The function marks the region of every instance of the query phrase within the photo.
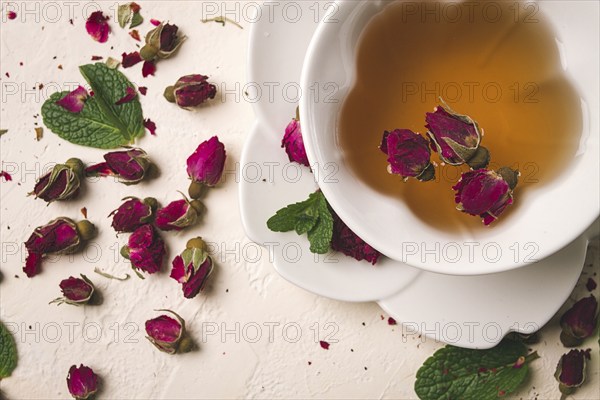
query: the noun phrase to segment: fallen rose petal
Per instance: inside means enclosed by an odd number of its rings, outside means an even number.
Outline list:
[[[162,22],[156,19],[150,19],[150,23],[155,26],[159,26],[161,23]]]
[[[107,41],[110,30],[110,27],[107,22],[109,17],[103,15],[102,11],[96,11],[91,14],[86,22],[86,30],[94,40],[103,43]]]
[[[101,56],[92,56],[91,59],[92,61],[96,61],[101,60],[104,58]]]
[[[284,136],[280,147],[285,148],[288,158],[292,162],[296,162],[305,166],[309,167],[309,163],[304,146],[300,121],[293,119],[286,127]]]
[[[397,325],[397,321],[394,318],[390,317],[388,319],[388,325]]]
[[[150,75],[154,76],[154,75],[156,71],[156,66],[154,62],[152,61],[145,61],[142,68],[142,73],[143,77],[146,77]]]
[[[587,280],[586,285],[587,290],[591,292],[596,289],[597,285],[593,278],[588,278],[588,282]]]
[[[121,105],[129,102],[136,98],[137,94],[134,88],[132,87],[127,87],[126,90],[126,94],[114,104],[119,105]]]
[[[132,12],[135,13],[139,13],[141,9],[141,6],[138,4],[134,2],[131,2],[129,5]]]
[[[17,13],[13,11],[9,11],[7,14],[7,16],[9,20],[13,20],[17,18]]]
[[[145,96],[147,93],[147,87],[143,86],[139,86],[141,87],[138,87],[138,91],[143,95]]]
[[[156,125],[152,120],[148,119],[144,120],[144,127],[149,130],[150,134],[152,135],[156,135]]]
[[[12,177],[8,172],[4,171],[0,171],[0,176],[2,179],[3,177],[5,181],[12,181]]]
[[[141,39],[138,31],[137,30],[133,30],[129,32],[129,34],[130,36],[137,41],[141,41]]]
[[[142,61],[140,54],[136,51],[137,52],[126,53],[122,53],[122,64],[123,68],[128,68],[137,64]]]
[[[84,107],[86,101],[89,96],[88,91],[83,87],[79,85],[76,89],[69,93],[64,97],[55,103],[68,111],[74,113],[78,113],[82,111]]]
[[[328,350],[330,346],[330,344],[328,342],[324,341],[319,341],[320,345],[323,349]]]

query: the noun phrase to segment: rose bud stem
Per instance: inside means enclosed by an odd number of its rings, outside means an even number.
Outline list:
[[[192,199],[197,200],[203,198],[207,191],[207,186],[201,183],[193,180],[189,187],[188,192],[189,195]]]
[[[169,86],[165,89],[164,94],[164,96],[166,100],[172,103],[175,103],[176,101],[175,95],[174,92],[175,89],[174,86]]]
[[[469,167],[474,170],[486,168],[489,164],[491,158],[489,150],[483,146],[479,146],[474,155],[466,162]]]
[[[78,222],[77,221],[76,226],[77,230],[80,236],[83,241],[88,241],[92,239],[96,236],[97,230],[95,226],[90,222],[87,220],[82,220]]]

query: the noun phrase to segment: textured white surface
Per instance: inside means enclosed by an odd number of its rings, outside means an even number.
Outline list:
[[[2,381],[0,388],[8,398],[68,398],[65,379],[69,366],[76,363],[88,364],[102,376],[103,388],[100,398],[309,398],[416,398],[412,388],[417,368],[441,345],[406,333],[401,326],[389,326],[377,305],[344,303],[319,297],[292,286],[274,273],[266,251],[246,239],[240,223],[236,179],[241,177],[237,161],[254,117],[244,93],[248,22],[242,21],[246,29],[202,23],[202,2],[141,2],[144,17],[168,20],[180,26],[190,39],[175,58],[160,63],[155,77],[142,79],[139,66],[123,71],[140,86],[148,86],[148,96],[140,98],[146,115],[158,124],[158,136],[146,136],[139,143],[162,169],[160,178],[130,188],[109,180],[85,183],[87,189],[77,201],[49,205],[25,195],[32,189],[36,176],[49,165],[76,156],[90,163],[101,159],[102,151],[83,148],[62,141],[46,129],[42,141],[35,142],[34,124],[44,99],[59,87],[82,81],[76,66],[89,62],[91,55],[119,57],[123,51],[133,51],[135,42],[112,21],[113,32],[107,44],[94,43],[84,31],[85,2],[60,7],[60,19],[46,6],[26,15],[23,2],[15,3],[18,19],[7,22],[4,11],[12,3],[3,1],[0,32],[2,106],[0,128],[10,131],[0,139],[2,169],[13,173],[14,182],[1,182],[1,243],[0,318],[16,330],[20,361],[12,377]],[[218,268],[205,293],[190,301],[182,298],[180,287],[168,277],[168,270],[141,281],[134,276],[126,282],[108,280],[93,273],[94,266],[119,276],[129,271],[127,264],[116,256],[127,236],[116,238],[106,217],[126,195],[154,196],[164,204],[179,197],[177,190],[185,191],[188,183],[184,161],[199,142],[217,133],[227,147],[229,158],[225,182],[206,197],[208,212],[200,226],[179,234],[164,234],[172,257],[182,249],[187,238],[200,234],[212,243]],[[19,247],[35,227],[59,215],[80,218],[81,207],[87,207],[90,220],[98,225],[101,233],[85,253],[44,263],[43,274],[28,280],[21,271],[23,256]],[[154,308],[172,308],[186,319],[189,331],[199,344],[199,351],[174,357],[158,352],[144,338],[143,322],[156,314]],[[543,356],[533,364],[532,377],[514,398],[558,399],[559,395],[552,375],[559,357],[565,350],[558,341],[559,328],[555,317],[541,332],[541,342],[533,347]],[[210,106],[188,113],[164,102],[162,89],[187,73],[203,73],[219,84],[222,93]],[[83,272],[95,283],[105,300],[101,306],[80,308],[46,304],[58,295],[58,281]],[[597,341],[590,340],[584,344],[594,350],[586,384],[573,398],[596,399],[600,390]],[[589,276],[599,271],[597,242],[573,299],[588,295],[584,286]],[[320,348],[318,339],[332,343],[328,351]],[[108,12],[115,3],[102,2],[102,9]],[[139,29],[143,34],[151,27],[147,21]],[[69,24],[69,6],[73,11],[74,25]],[[227,2],[228,9],[235,9],[235,2]],[[31,90],[41,82],[44,90]],[[243,14],[243,2],[236,7]]]

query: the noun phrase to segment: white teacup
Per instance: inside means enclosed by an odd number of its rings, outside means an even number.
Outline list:
[[[417,218],[403,202],[380,194],[358,179],[345,164],[337,139],[338,120],[344,99],[354,83],[356,52],[361,33],[372,17],[383,10],[389,1],[365,1],[339,0],[328,20],[321,23],[313,38],[305,59],[301,83],[303,95],[300,107],[304,141],[308,156],[321,189],[334,209],[353,231],[386,256],[425,270],[452,275],[474,275],[501,272],[530,264],[553,254],[584,233],[600,215],[600,142],[599,47],[598,6],[596,2],[567,2],[543,1],[535,4],[554,26],[566,72],[582,99],[584,129],[579,150],[569,167],[562,175],[540,189],[530,190],[515,198],[521,205],[511,214],[511,222],[476,232],[444,232],[427,225]],[[331,84],[340,89],[327,101],[323,101],[323,94],[313,88]]]

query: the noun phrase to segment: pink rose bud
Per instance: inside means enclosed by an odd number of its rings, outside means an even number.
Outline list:
[[[513,203],[513,190],[516,186],[518,182],[518,172],[504,166],[497,171],[482,169],[465,172],[459,181],[453,188],[455,191],[455,202],[458,204],[457,209],[471,215],[478,216],[482,218],[484,225],[488,225],[495,221],[506,208],[509,205]]]
[[[562,343],[568,347],[573,347],[578,346],[587,338],[594,334],[598,320],[597,309],[598,311],[598,303],[595,296],[591,295],[582,299],[575,303],[561,318],[560,323],[562,330],[560,338]]]
[[[134,231],[129,238],[128,244],[121,249],[121,255],[130,261],[134,270],[140,270],[150,274],[156,273],[161,269],[166,252],[164,241],[152,226],[147,224],[142,226]]]
[[[64,303],[77,306],[87,304],[89,303],[94,293],[95,289],[93,284],[85,275],[81,274],[81,278],[70,277],[67,279],[61,281],[59,285],[64,296],[51,301],[50,304],[55,303],[59,305]]]
[[[479,145],[483,134],[477,122],[468,116],[457,114],[446,105],[446,110],[441,106],[436,107],[434,113],[427,113],[426,118],[428,133],[441,159],[445,162],[452,165],[460,165],[466,163],[473,169],[480,169],[488,166],[490,158],[488,150]]]
[[[297,119],[293,119],[286,128],[281,147],[284,148],[288,156],[290,162],[295,162],[308,167],[310,166],[304,145],[303,140],[300,121]]]
[[[108,24],[109,17],[104,16],[101,11],[96,11],[91,13],[86,22],[86,29],[89,35],[96,41],[103,43],[108,40],[108,36],[110,32],[110,27]]]
[[[184,251],[173,260],[170,277],[181,283],[184,297],[190,299],[194,297],[201,291],[205,284],[214,267],[213,261],[206,249],[206,245],[200,237],[189,240]]]
[[[113,216],[112,226],[117,233],[129,233],[134,231],[141,226],[150,223],[154,213],[158,205],[156,199],[150,197],[143,200],[141,200],[135,197],[129,197],[122,200],[126,200],[120,207],[112,212],[109,216]]]
[[[39,274],[43,257],[49,254],[66,254],[78,251],[83,245],[87,241],[91,239],[95,236],[96,230],[93,224],[86,220],[83,220],[77,223],[70,219],[65,217],[60,217],[43,226],[36,228],[25,244],[28,254],[23,270],[29,278]]]
[[[52,171],[39,178],[32,193],[38,198],[40,198],[49,203],[56,201],[68,200],[74,198],[78,195],[81,183],[81,180],[84,169],[83,163],[78,158],[71,158],[64,164],[58,164],[53,167]]]
[[[381,254],[358,236],[345,224],[333,210],[331,210],[334,221],[332,242],[331,243],[331,248],[336,251],[338,251],[359,261],[365,260],[374,265],[376,264]]]
[[[209,99],[214,99],[217,89],[215,85],[208,82],[208,76],[197,74],[180,77],[174,86],[168,86],[164,92],[164,96],[170,103],[175,103],[180,107],[186,109],[199,106],[200,105]]]
[[[555,374],[555,378],[559,383],[559,388],[562,394],[566,396],[571,394],[584,383],[586,376],[586,368],[587,360],[590,360],[590,349],[586,350],[572,350],[562,356],[558,363]]]
[[[188,199],[183,199],[172,202],[163,208],[159,209],[156,213],[155,226],[164,231],[169,231],[174,230],[179,231],[185,228],[196,224],[204,208],[203,204],[198,200],[189,201]]]
[[[78,113],[82,111],[84,107],[85,103],[89,96],[87,90],[81,86],[77,86],[79,87],[72,91],[56,102],[56,104],[62,107],[68,111],[72,113]]]
[[[98,390],[98,380],[97,376],[92,369],[82,364],[78,368],[74,365],[70,367],[67,379],[67,383],[68,389],[73,398],[77,400],[83,400],[91,398]]]
[[[407,129],[397,129],[391,132],[385,131],[380,146],[380,150],[388,156],[388,172],[392,174],[400,175],[404,181],[411,177],[415,178],[421,181],[428,181],[434,179],[435,175],[435,169],[430,160],[431,154],[429,143],[424,137]]]
[[[128,185],[132,184],[136,184],[143,180],[151,164],[150,160],[146,152],[138,148],[130,148],[123,151],[111,152],[104,155],[105,162],[88,167],[85,171],[87,176],[114,176],[118,178],[120,182]]]
[[[165,311],[173,314],[175,318],[166,315],[162,315],[156,318],[146,321],[145,326],[148,340],[158,349],[169,354],[181,353],[190,351],[193,345],[192,341],[187,336],[185,326],[185,321],[175,312],[168,310],[156,310],[159,311]]]
[[[224,145],[219,140],[216,135],[210,139],[201,143],[194,152],[187,160],[187,173],[192,182],[189,188],[189,194],[192,199],[198,199],[201,195],[204,186],[213,187],[218,183],[222,176],[226,159],[226,153]]]
[[[147,61],[152,61],[158,59],[164,59],[168,58],[174,54],[185,40],[187,37],[178,35],[178,27],[175,25],[159,23],[159,25],[148,33],[145,39],[146,44],[140,49],[140,54],[143,59]]]

